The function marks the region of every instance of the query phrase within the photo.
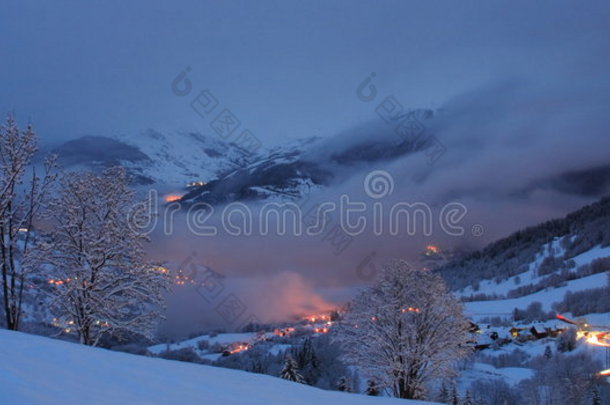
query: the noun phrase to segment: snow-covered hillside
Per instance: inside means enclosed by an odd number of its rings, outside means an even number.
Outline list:
[[[141,133],[114,137],[92,136],[85,136],[65,142],[52,150],[59,155],[61,165],[70,169],[98,169],[119,164],[128,168],[138,184],[155,184],[178,188],[184,187],[189,182],[209,181],[215,179],[222,174],[236,169],[257,158],[234,144],[228,143],[219,138],[194,132],[176,132],[163,133],[150,129]]]
[[[608,309],[608,295],[600,302],[610,285],[608,261],[610,246],[595,245],[575,255],[565,249],[579,236],[568,235],[557,237],[546,243],[533,255],[533,260],[519,267],[522,271],[505,278],[481,279],[474,286],[470,285],[454,292],[467,301],[464,305],[466,314],[479,326],[475,339],[477,352],[471,365],[461,372],[459,379],[460,391],[464,392],[480,381],[494,381],[507,384],[517,392],[523,388],[518,384],[532,377],[545,363],[541,360],[559,355],[562,337],[570,329],[579,331],[575,348],[566,353],[569,358],[582,355],[597,361],[599,369],[610,366],[604,349],[587,343],[581,327],[563,322],[555,317],[557,312],[569,318],[579,319],[580,324],[591,325],[591,330],[606,331],[610,326],[610,313]],[[568,301],[569,294],[581,294],[576,298]],[[571,308],[578,309],[578,313],[569,312]],[[582,308],[592,308],[601,310],[588,310]]]
[[[141,133],[114,137],[86,136],[63,143],[53,150],[60,158],[61,165],[70,170],[98,170],[115,165],[121,165],[127,168],[136,185],[152,186],[172,190],[179,196],[190,195],[185,200],[201,200],[212,203],[246,199],[263,199],[271,197],[291,198],[300,196],[302,191],[322,182],[327,173],[323,171],[313,162],[306,162],[301,159],[320,139],[315,137],[287,141],[279,145],[263,146],[252,152],[244,149],[237,144],[225,141],[216,136],[193,132],[162,132],[150,129]]]
[[[154,355],[158,355],[166,351],[171,351],[185,349],[192,349],[201,359],[213,361],[216,360],[222,356],[222,352],[215,352],[208,350],[203,350],[199,348],[201,342],[205,342],[206,347],[213,347],[216,345],[224,350],[233,351],[239,351],[248,349],[251,345],[255,343],[257,339],[257,333],[223,333],[212,336],[206,335],[197,337],[174,343],[159,344],[149,347],[148,351]]]
[[[484,398],[487,392],[497,390],[504,392],[494,397],[510,398],[507,403],[523,403],[525,397],[531,399],[541,384],[550,392],[568,395],[573,388],[562,389],[561,384],[568,379],[574,384],[572,375],[597,375],[601,382],[610,365],[605,337],[610,326],[610,235],[607,230],[610,224],[610,199],[606,198],[569,214],[564,218],[553,220],[519,231],[480,250],[467,255],[438,269],[456,296],[463,300],[466,314],[473,322],[473,342],[475,346],[475,355],[459,374],[458,390],[464,394],[468,391]],[[574,399],[565,403],[580,403]],[[590,336],[601,337],[601,341]],[[589,395],[585,392],[580,399]]]
[[[233,144],[225,142],[220,138],[193,132],[186,133],[182,132],[164,133],[150,129],[142,133],[118,138],[127,144],[135,146],[150,158],[150,162],[131,162],[132,168],[139,171],[157,183],[175,187],[181,187],[190,182],[214,180],[221,174],[246,165],[248,161],[255,158],[246,151]]]
[[[13,405],[26,404],[235,404],[363,404],[423,404],[423,402],[373,397],[345,393],[326,391],[272,377],[238,371],[114,352],[16,332],[0,330],[0,402]]]
[[[596,259],[602,259],[610,256],[610,246],[603,247],[596,246],[591,249],[569,259],[574,263],[568,272],[573,278],[553,286],[552,283],[547,287],[535,292],[520,297],[494,300],[488,300],[467,302],[465,306],[468,314],[475,319],[482,317],[495,316],[512,315],[511,311],[515,308],[524,309],[533,302],[540,302],[544,311],[552,311],[552,304],[562,300],[568,291],[575,292],[604,286],[607,282],[608,276],[606,272],[601,272],[594,274],[579,277],[576,271],[579,267],[589,265]],[[521,285],[541,285],[562,269],[558,268],[549,274],[540,275],[539,268],[544,260],[553,256],[562,256],[564,252],[560,245],[559,238],[546,245],[537,253],[535,260],[527,266],[527,271],[516,275],[500,282],[492,280],[483,280],[479,283],[479,287],[476,291],[470,286],[457,292],[459,296],[466,297],[475,294],[495,294],[504,298],[512,290]]]

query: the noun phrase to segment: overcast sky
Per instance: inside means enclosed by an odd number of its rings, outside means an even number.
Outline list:
[[[32,119],[43,139],[71,138],[85,134],[110,135],[139,132],[147,128],[203,130],[207,127],[184,101],[170,92],[171,79],[189,65],[194,89],[207,88],[263,141],[275,143],[287,138],[334,134],[353,125],[374,118],[374,111],[355,97],[355,87],[369,74],[375,71],[379,88],[411,106],[440,106],[459,93],[502,79],[532,80],[538,82],[608,82],[610,23],[610,2],[592,1],[580,5],[567,1],[530,2],[438,1],[196,1],[171,2],[151,1],[112,1],[96,2],[60,1],[46,2],[34,1],[4,2],[0,16],[0,111],[14,111],[20,119]]]

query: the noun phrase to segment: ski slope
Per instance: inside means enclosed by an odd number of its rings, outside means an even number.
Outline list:
[[[426,402],[373,397],[332,391],[326,391],[268,376],[233,370],[140,356],[104,350],[17,332],[0,330],[0,403],[13,405],[28,404],[185,404],[250,404],[255,405],[282,404],[294,405],[307,404],[345,404],[349,405],[386,404],[430,404]]]

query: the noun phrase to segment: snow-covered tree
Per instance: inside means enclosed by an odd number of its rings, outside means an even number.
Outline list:
[[[450,405],[459,405],[459,399],[456,386],[455,384],[456,383],[452,384],[450,396]]]
[[[438,392],[436,397],[436,401],[443,403],[448,403],[449,401],[450,393],[448,388],[445,382],[443,382]]]
[[[592,393],[592,402],[591,400],[592,405],[600,405],[602,404],[601,399],[599,387],[598,383],[593,386]]]
[[[305,382],[310,385],[315,385],[319,377],[320,373],[319,366],[320,366],[311,338],[306,338],[302,345],[294,347],[290,350],[290,354],[293,359]]]
[[[544,356],[547,360],[548,359],[552,358],[552,350],[550,346],[548,345],[545,347]]]
[[[352,392],[351,382],[349,378],[345,376],[341,376],[337,382],[337,389],[338,391],[347,392]]]
[[[488,380],[482,379],[478,379],[471,384],[469,390],[477,400],[476,404],[497,405],[520,405],[531,404],[522,398],[523,394],[522,389],[510,385],[505,381],[501,379],[492,379]],[[533,404],[537,402],[530,402]]]
[[[161,317],[164,290],[169,286],[166,272],[145,260],[143,246],[148,239],[128,224],[128,214],[135,203],[134,194],[129,188],[125,169],[111,168],[100,174],[85,172],[66,173],[62,179],[59,195],[50,205],[50,212],[54,227],[49,236],[48,256],[54,282],[49,291],[54,297],[52,310],[68,329],[77,333],[82,344],[97,345],[104,335],[138,334],[150,337]],[[148,215],[143,211],[138,215]]]
[[[556,345],[557,351],[562,353],[569,352],[575,349],[577,345],[577,334],[575,328],[568,328],[560,334],[556,341]]]
[[[299,371],[296,363],[293,358],[288,354],[285,359],[285,363],[280,375],[281,378],[287,380],[299,383],[305,383],[304,379],[301,375]]]
[[[461,303],[448,293],[444,282],[440,277],[428,271],[415,269],[403,261],[396,261],[383,269],[376,283],[363,291],[351,302],[343,319],[338,326],[336,338],[341,344],[345,360],[349,363],[357,365],[371,378],[375,378],[382,387],[390,389],[395,397],[417,399],[424,397],[427,383],[436,378],[445,379],[454,375],[456,363],[470,352],[467,345],[469,324],[463,315]]]
[[[603,363],[586,352],[582,352],[567,355],[557,351],[551,359],[540,364],[532,378],[521,381],[519,388],[525,400],[519,403],[536,404],[584,404],[589,403],[593,387],[599,382],[596,376],[597,371],[601,369]]]
[[[55,157],[50,157],[43,163],[42,176],[36,174],[33,158],[37,150],[37,138],[30,125],[24,131],[20,131],[13,117],[9,115],[5,125],[0,127],[0,229],[1,291],[4,316],[7,329],[18,330],[21,320],[25,286],[33,272],[38,268],[36,251],[32,247],[37,236],[31,229],[43,206],[49,187],[54,179],[53,170]],[[24,184],[25,176],[30,178],[29,184]]]
[[[379,396],[380,392],[379,387],[376,381],[370,378],[367,382],[366,395],[371,396]]]

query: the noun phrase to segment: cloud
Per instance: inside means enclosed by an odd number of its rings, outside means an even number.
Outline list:
[[[217,282],[220,287],[208,290],[195,284],[176,286],[169,297],[166,319],[160,326],[160,334],[169,337],[177,337],[209,331],[213,328],[227,330],[239,330],[251,322],[271,323],[297,319],[294,317],[328,312],[338,307],[342,302],[332,302],[322,297],[314,288],[311,282],[307,281],[304,275],[289,271],[283,271],[272,275],[249,277],[245,276],[229,277],[222,275]],[[225,311],[227,303],[233,303],[237,308],[235,317],[227,316]]]

